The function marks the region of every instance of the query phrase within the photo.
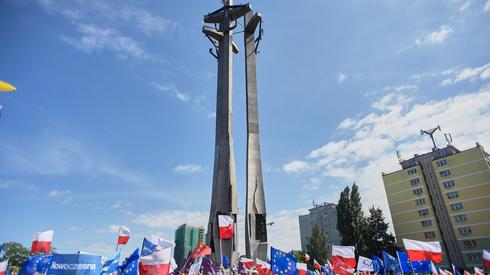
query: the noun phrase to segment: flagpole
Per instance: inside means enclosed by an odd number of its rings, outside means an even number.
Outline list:
[[[222,250],[222,241],[220,237],[219,241],[220,240],[219,242],[220,246],[220,257],[219,261],[220,263],[220,267],[223,263],[221,262],[223,261]]]

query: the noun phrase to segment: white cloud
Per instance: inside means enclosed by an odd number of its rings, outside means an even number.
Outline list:
[[[308,163],[303,161],[298,161],[296,160],[284,165],[283,166],[283,170],[289,173],[290,172],[299,172],[307,169],[308,167]]]
[[[339,82],[337,83],[341,83],[343,82],[347,79],[347,75],[343,73],[340,73],[337,80]]]
[[[165,211],[150,212],[141,214],[134,218],[133,223],[138,224],[144,225],[153,228],[175,228],[185,223],[197,226],[203,226],[207,225],[209,216],[208,212],[197,212],[178,210],[163,210]]]
[[[274,222],[274,224],[268,227],[268,241],[270,245],[285,251],[288,251],[293,249],[297,250],[301,249],[300,235],[299,228],[299,215],[306,214],[308,209],[284,209],[267,217],[268,222]]]
[[[488,1],[486,2],[484,8],[484,12],[486,12],[490,11],[490,0],[486,0]]]
[[[90,54],[97,51],[107,50],[115,52],[117,56],[125,59],[130,57],[137,59],[149,59],[151,56],[145,52],[145,50],[134,40],[128,36],[121,35],[117,30],[109,28],[105,28],[92,24],[77,24],[77,31],[82,35],[78,38],[63,36],[61,37],[63,41],[71,45],[75,48]]]
[[[443,100],[420,103],[414,102],[415,98],[402,93],[393,93],[385,96],[373,104],[372,112],[358,118],[349,118],[341,122],[337,131],[350,138],[333,140],[313,151],[305,157],[309,160],[308,166],[316,168],[308,171],[308,175],[315,178],[330,177],[337,177],[349,185],[353,180],[360,185],[365,209],[372,205],[380,206],[389,218],[389,211],[382,181],[381,172],[389,172],[400,169],[395,151],[399,149],[404,157],[430,150],[431,142],[427,139],[419,136],[419,129],[429,128],[439,124],[444,132],[452,134],[455,146],[464,149],[474,146],[475,142],[479,142],[483,145],[490,146],[490,91],[490,87],[486,86],[477,92],[451,97]],[[304,171],[306,162],[296,160],[300,165],[298,171]],[[444,147],[442,133],[438,144]]]
[[[62,204],[66,204],[72,201],[73,197],[72,196],[72,192],[69,190],[53,190],[49,192],[48,193],[48,197],[52,198],[56,198],[60,199]]]
[[[467,0],[460,6],[459,11],[461,11],[461,12],[466,10],[470,7],[471,3],[469,0]]]
[[[103,234],[114,234],[119,232],[119,228],[122,226],[128,227],[124,225],[120,225],[114,224],[113,225],[109,225],[108,227],[102,229],[98,229],[97,228],[96,233]]]
[[[415,40],[415,45],[420,46],[426,44],[442,44],[449,36],[453,31],[453,29],[448,25],[443,25],[439,27],[439,30],[431,32],[426,34],[422,37],[420,37]]]
[[[181,101],[185,102],[190,100],[191,98],[190,96],[172,86],[168,85],[164,85],[157,82],[152,82],[152,86],[158,90],[159,90],[165,93],[170,93],[180,100]]]
[[[183,165],[178,165],[174,168],[174,172],[181,174],[189,174],[198,173],[203,171],[203,167],[199,165],[193,164],[185,164]]]
[[[479,79],[484,80],[490,79],[490,63],[485,64],[479,67],[468,67],[457,70],[454,70],[450,76],[442,81],[441,84],[443,86],[454,84],[463,81],[474,81],[479,78]]]
[[[78,232],[82,231],[82,228],[77,226],[72,226],[68,228],[68,231],[74,232]]]

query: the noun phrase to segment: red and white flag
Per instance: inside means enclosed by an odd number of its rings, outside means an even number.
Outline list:
[[[353,274],[355,270],[356,265],[355,252],[355,246],[340,246],[332,245],[332,260],[334,271],[338,274]]]
[[[452,275],[452,272],[449,271],[442,268],[440,268],[439,271],[440,275]]]
[[[130,231],[129,228],[122,226],[120,226],[119,230],[119,234],[118,238],[117,245],[123,245],[127,243],[129,239],[130,235]]]
[[[7,270],[8,266],[8,258],[7,260],[0,262],[0,275],[6,275]]]
[[[403,239],[404,246],[410,260],[411,261],[419,261],[428,260],[432,261],[436,263],[442,263],[442,252],[440,244],[438,241],[432,242],[426,242],[407,239]]]
[[[321,266],[316,260],[315,258],[313,261],[313,267],[319,270],[321,270]]]
[[[325,265],[326,269],[330,271],[333,271],[333,266],[328,259],[326,260],[327,262]]]
[[[438,275],[438,273],[437,269],[432,261],[431,262],[431,271],[433,275]]]
[[[33,240],[31,248],[31,253],[50,253],[51,249],[51,245],[54,233],[54,231],[50,230],[42,232],[35,232],[33,238]]]
[[[140,257],[139,262],[139,275],[168,275],[170,270],[172,248],[166,248],[159,251],[148,254],[150,255]]]
[[[271,265],[268,263],[259,259],[260,258],[256,258],[256,268],[259,275],[270,275],[271,273]]]
[[[490,268],[490,252],[486,250],[483,250],[483,264],[484,268]]]
[[[219,235],[220,239],[229,239],[233,238],[234,234],[234,225],[233,227],[234,222],[232,217],[227,215],[218,215],[218,217]]]
[[[474,269],[475,275],[484,275],[484,274],[483,270],[477,267],[474,267]]]
[[[240,263],[242,263],[244,267],[248,269],[252,269],[254,266],[254,261],[251,259],[249,259],[244,257],[240,259]]]
[[[171,241],[167,240],[162,237],[155,234],[150,234],[150,242],[157,245],[158,247],[162,249],[169,248],[173,249],[175,247],[175,243]]]
[[[296,266],[298,273],[296,274],[301,275],[306,275],[307,273],[307,264],[305,263],[296,263]]]
[[[310,257],[306,252],[305,254],[305,258],[307,262],[309,262],[311,258]]]

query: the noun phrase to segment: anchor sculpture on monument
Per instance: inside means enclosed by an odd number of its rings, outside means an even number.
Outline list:
[[[262,20],[260,13],[253,13],[250,4],[238,5],[233,5],[233,0],[223,0],[223,7],[204,16],[204,23],[213,25],[205,25],[202,31],[214,46],[208,51],[218,60],[215,148],[212,195],[207,236],[207,242],[213,250],[212,259],[218,263],[222,263],[222,256],[226,256],[234,262],[238,260],[237,199],[237,193],[233,147],[232,122],[232,57],[239,52],[238,46],[233,41],[233,31],[237,26],[240,19],[244,20],[245,71],[246,77],[247,128],[246,189],[245,238],[246,255],[248,258],[266,260],[268,247],[267,241],[266,212],[261,160],[256,75],[256,63],[255,59],[259,43],[262,37],[263,31],[261,26]],[[235,229],[233,238],[224,240],[219,239],[218,215],[228,215],[232,217]],[[258,35],[255,39],[255,33],[258,28]]]

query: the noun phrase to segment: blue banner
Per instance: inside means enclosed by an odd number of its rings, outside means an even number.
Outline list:
[[[47,272],[47,275],[99,275],[101,272],[101,256],[99,256],[88,254],[53,254],[52,262]]]

